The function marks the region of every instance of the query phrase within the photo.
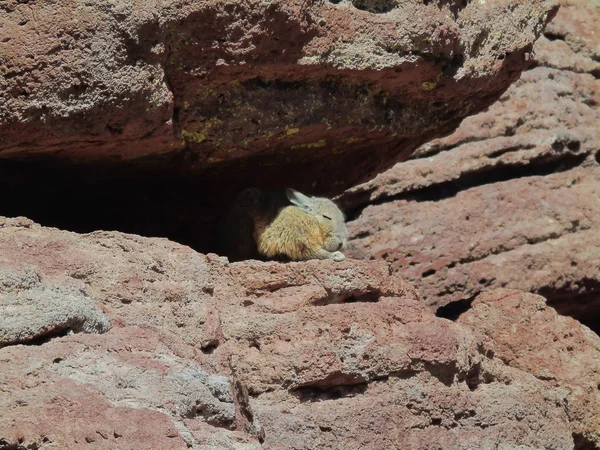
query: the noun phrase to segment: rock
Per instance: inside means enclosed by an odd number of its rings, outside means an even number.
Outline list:
[[[466,325],[490,339],[494,346],[494,357],[499,359],[507,366],[528,372],[536,378],[557,386],[578,386],[567,390],[568,394],[563,403],[564,410],[569,418],[581,424],[582,428],[573,431],[575,448],[597,448],[600,444],[600,434],[597,427],[598,407],[593,398],[598,398],[600,367],[597,363],[597,355],[592,343],[597,342],[598,336],[586,327],[582,327],[572,318],[559,316],[554,310],[546,305],[543,298],[508,290],[495,290],[483,293],[473,301],[472,308],[459,317],[458,322]],[[582,415],[583,409],[589,412]],[[575,348],[583,350],[575,352]]]
[[[557,9],[556,0],[489,1],[485,3],[457,1],[442,2],[359,0],[325,1],[192,0],[149,1],[139,5],[124,1],[46,6],[10,0],[0,6],[3,36],[0,46],[0,184],[7,202],[1,214],[26,216],[46,225],[77,231],[114,229],[152,236],[167,236],[206,252],[213,251],[209,232],[215,219],[243,187],[293,187],[312,194],[335,195],[408,157],[420,144],[453,131],[466,116],[479,112],[494,102],[531,62],[531,47]]]
[[[595,32],[600,16],[600,10],[594,2],[565,2],[536,45],[535,68],[529,70],[488,110],[465,120],[454,134],[421,147],[410,161],[399,164],[367,183],[350,189],[340,200],[355,220],[349,225],[354,244],[364,252],[391,262],[396,270],[414,284],[428,304],[436,308],[456,300],[471,298],[485,288],[505,287],[522,289],[544,295],[561,313],[573,315],[598,331],[600,320],[600,236],[597,232],[600,222],[600,108],[600,89],[598,53],[600,38]]]
[[[11,345],[18,343],[28,343],[37,339],[73,332],[100,333],[106,332],[111,326],[108,319],[89,297],[85,292],[61,286],[51,287],[43,284],[38,274],[29,270],[19,271],[13,271],[0,268],[0,303],[3,307],[3,313],[0,317],[0,346]]]
[[[100,448],[314,449],[449,448],[595,448],[600,442],[596,420],[599,414],[600,338],[573,319],[558,316],[540,297],[518,291],[494,290],[481,295],[452,320],[437,317],[408,284],[381,261],[314,261],[294,263],[247,261],[232,264],[215,255],[204,255],[164,239],[151,239],[114,232],[100,232],[83,235],[42,227],[28,220],[0,218],[0,269],[7,275],[13,293],[78,287],[89,294],[89,300],[109,318],[113,327],[102,334],[80,333],[52,336],[36,345],[8,345],[0,349],[0,445],[22,448],[76,448],[91,444]],[[0,317],[10,306],[0,300]]]
[[[584,301],[586,295],[594,292],[594,282],[599,283],[600,251],[600,236],[596,230],[600,221],[600,168],[586,168],[580,167],[566,172],[521,178],[459,191],[456,195],[434,201],[399,200],[366,208],[349,229],[354,242],[373,255],[390,261],[394,270],[413,281],[425,301],[435,308],[454,300],[471,297],[485,288],[500,286],[544,293],[553,302],[567,302],[563,307],[577,311],[577,297]]]
[[[126,327],[117,329],[101,338],[93,335],[76,335],[54,340],[42,346],[7,347],[0,357],[3,367],[10,367],[10,371],[0,374],[1,384],[6,393],[2,398],[3,417],[0,421],[0,442],[19,443],[24,446],[35,444],[44,448],[53,444],[62,448],[79,448],[87,443],[93,443],[101,448],[166,448],[179,449],[195,439],[186,430],[185,421],[199,417],[213,427],[227,427],[234,422],[234,406],[228,379],[221,376],[209,376],[192,361],[184,360],[165,349],[153,331]]]

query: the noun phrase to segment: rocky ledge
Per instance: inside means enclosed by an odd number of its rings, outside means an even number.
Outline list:
[[[0,219],[0,343],[0,449],[71,448],[255,449],[512,448],[582,449],[596,448],[600,442],[597,419],[600,412],[600,338],[571,318],[560,316],[539,296],[513,290],[494,290],[478,296],[467,310],[451,319],[436,317],[410,285],[391,272],[385,262],[353,261],[318,261],[283,264],[251,261],[231,264],[215,255],[204,255],[169,241],[111,232],[98,232],[82,235],[39,226],[28,219]],[[6,327],[9,317],[28,317],[29,321]]]

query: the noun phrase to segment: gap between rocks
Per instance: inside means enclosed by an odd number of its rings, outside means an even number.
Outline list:
[[[457,321],[459,317],[470,309],[474,300],[478,294],[466,298],[451,302],[445,305],[438,308],[435,313],[436,317],[445,318],[452,321]]]
[[[600,286],[591,280],[586,284],[585,279],[580,285],[568,288],[558,289],[551,287],[544,287],[535,293],[547,299],[547,305],[555,309],[558,314],[571,317],[589,328],[596,333],[600,335]],[[474,299],[480,294],[478,293],[468,297],[448,303],[438,308],[435,313],[436,317],[445,318],[452,321],[457,321],[459,317],[470,309]]]
[[[474,172],[464,174],[457,179],[443,182],[412,191],[384,197],[369,201],[369,192],[360,193],[353,195],[355,207],[346,212],[347,220],[352,221],[360,217],[364,209],[368,206],[374,206],[401,200],[420,202],[427,202],[438,201],[454,197],[459,193],[474,188],[490,184],[508,181],[514,179],[538,176],[545,176],[555,173],[565,172],[577,167],[586,160],[588,155],[568,152],[549,160],[543,160],[533,165],[507,165],[503,167],[493,166],[486,167]]]
[[[572,433],[574,444],[573,450],[595,450],[598,448],[596,444],[582,433]]]
[[[217,252],[214,236],[217,216],[231,201],[210,188],[212,183],[201,177],[187,173],[176,156],[156,158],[146,164],[154,167],[141,169],[133,162],[112,166],[108,164],[72,164],[39,157],[20,160],[0,159],[0,189],[3,193],[0,203],[0,215],[11,217],[24,216],[44,226],[80,233],[102,230],[136,234],[148,237],[163,237],[189,246],[202,253]]]
[[[26,446],[21,443],[22,442],[16,443],[10,443],[4,439],[0,438],[0,450],[38,450],[40,447],[35,443]]]
[[[327,296],[314,302],[313,305],[318,306],[324,306],[333,304],[354,303],[376,303],[381,299],[382,293],[378,290],[371,290],[373,291],[355,292],[348,292],[338,293],[328,292]]]
[[[57,327],[45,333],[36,336],[30,339],[11,343],[10,345],[24,345],[39,346],[47,343],[56,338],[60,338],[65,337],[69,335],[74,332],[74,328],[67,326]]]
[[[536,292],[547,299],[547,304],[555,309],[559,314],[572,317],[588,327],[600,336],[600,285],[594,280],[586,278],[580,281],[575,285],[571,285],[560,288],[545,287]]]

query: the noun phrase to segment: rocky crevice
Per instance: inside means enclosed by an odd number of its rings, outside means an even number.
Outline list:
[[[565,172],[580,166],[591,158],[589,154],[574,151],[566,153],[560,152],[553,154],[530,159],[526,161],[508,162],[493,166],[483,167],[462,173],[454,179],[417,188],[410,188],[405,191],[388,196],[379,197],[373,201],[368,199],[373,190],[342,196],[342,203],[352,205],[347,213],[348,220],[352,221],[360,217],[364,209],[369,206],[375,206],[402,200],[406,200],[410,202],[434,202],[454,197],[461,192],[487,185],[522,178],[543,176],[561,172]],[[497,158],[503,154],[523,150],[531,150],[533,147],[513,147],[500,150],[489,158]]]
[[[532,43],[541,34],[544,23],[556,12],[555,2],[528,1],[501,11],[462,2],[321,2],[193,2],[178,0],[168,3],[87,5],[84,9],[64,3],[43,22],[35,19],[47,13],[43,5],[9,4],[0,24],[10,38],[0,42],[0,90],[3,94],[0,111],[0,215],[25,216],[43,224],[82,233],[103,229],[170,238],[205,253],[216,251],[213,235],[217,218],[241,189],[251,185],[268,188],[289,186],[311,193],[335,195],[407,157],[422,143],[452,131],[463,118],[490,105],[527,65]],[[489,35],[476,51],[477,29],[484,22]]]

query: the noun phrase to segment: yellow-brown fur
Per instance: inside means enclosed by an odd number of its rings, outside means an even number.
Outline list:
[[[323,259],[332,259],[340,261],[346,258],[340,251],[347,245],[347,231],[342,213],[332,201],[326,198],[310,197],[291,189],[272,192],[250,188],[240,193],[229,210],[221,226],[220,238],[223,251],[232,260],[239,260],[257,258],[284,258],[292,260]]]
[[[275,218],[269,223],[263,220],[258,220],[255,224],[254,238],[257,244],[259,253],[269,258],[275,257],[279,255],[286,255],[293,260],[304,260],[318,257],[313,249],[321,249],[325,241],[324,231],[319,226],[317,219],[309,214],[302,211],[297,207],[292,205],[281,209]]]

